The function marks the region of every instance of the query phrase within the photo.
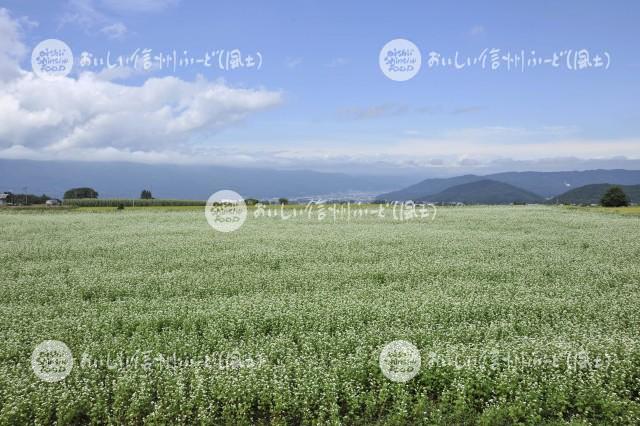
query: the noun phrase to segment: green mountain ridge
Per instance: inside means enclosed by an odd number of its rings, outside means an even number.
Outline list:
[[[422,202],[445,203],[484,204],[537,203],[541,203],[546,202],[544,198],[531,192],[506,183],[488,179],[466,183],[454,186],[446,189],[436,194],[423,197],[416,200]]]
[[[618,169],[608,170],[598,169],[594,170],[551,172],[537,172],[533,171],[521,172],[506,172],[486,175],[482,176],[470,174],[448,178],[433,178],[427,179],[402,189],[379,195],[377,200],[394,201],[401,201],[421,199],[427,196],[436,194],[454,186],[488,179],[505,183],[546,198],[552,198],[566,192],[568,188],[577,188],[585,185],[610,183],[624,185],[640,185],[640,171]]]
[[[587,185],[570,190],[550,200],[551,203],[576,204],[598,204],[608,189],[614,186],[619,186],[627,195],[632,203],[640,203],[640,185],[618,185],[606,183],[598,184]]]

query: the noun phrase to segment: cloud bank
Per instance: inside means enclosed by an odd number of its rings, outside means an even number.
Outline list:
[[[122,69],[115,72],[81,73],[78,77],[44,81],[19,65],[31,51],[22,43],[23,33],[34,25],[28,19],[12,17],[6,9],[0,9],[0,154],[0,158],[45,160],[128,161],[147,163],[209,164],[373,173],[409,173],[426,169],[443,173],[488,172],[513,169],[563,170],[590,167],[620,167],[639,168],[640,139],[586,139],[577,136],[577,129],[567,126],[544,127],[537,129],[491,126],[459,129],[426,135],[415,129],[401,128],[392,134],[372,142],[347,137],[324,140],[314,137],[312,124],[305,140],[291,140],[285,128],[279,141],[244,141],[239,144],[214,145],[212,135],[238,125],[258,113],[283,104],[283,92],[258,88],[235,88],[221,80],[210,81],[202,77],[187,81],[171,76],[147,79],[141,85],[128,85],[117,82],[132,76],[133,70]],[[414,108],[404,104],[388,103],[340,109],[336,118],[339,123],[363,120],[386,120],[394,117],[425,114],[456,115],[481,112],[483,107],[468,106],[450,110],[430,107]],[[174,1],[161,2],[105,0],[103,5],[118,9],[128,5],[135,11],[153,11],[172,6]],[[73,19],[98,19],[89,7]],[[125,32],[126,28],[115,25],[107,36]],[[94,4],[86,0],[73,0],[76,7]]]
[[[175,77],[149,78],[140,86],[118,84],[101,75],[87,72],[80,74],[78,78],[61,78],[54,81],[46,81],[20,68],[18,64],[28,51],[21,41],[21,27],[17,20],[11,18],[7,10],[0,9],[0,118],[0,155],[6,158],[22,155],[33,158],[68,158],[102,160],[108,157],[139,159],[144,158],[170,160],[173,155],[183,156],[198,150],[194,141],[233,125],[260,111],[279,105],[282,101],[282,93],[263,89],[233,88],[221,81],[209,81],[201,77],[193,81],[185,81]]]

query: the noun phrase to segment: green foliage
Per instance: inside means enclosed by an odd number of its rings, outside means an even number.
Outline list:
[[[68,190],[64,193],[64,199],[98,199],[98,193],[94,189],[86,187],[81,188],[75,188]]]
[[[618,186],[614,186],[609,188],[602,198],[600,204],[605,207],[620,207],[629,205],[629,200],[627,196],[623,190]]]
[[[32,194],[18,194],[12,193],[7,199],[8,204],[21,205],[44,204],[48,200],[52,198],[44,194],[39,196]]]
[[[423,201],[446,204],[460,202],[466,204],[514,204],[541,203],[545,200],[538,195],[506,183],[487,179],[481,180],[462,184],[450,187],[436,194],[427,196],[418,200]]]
[[[289,200],[286,198],[279,198],[278,200],[278,204],[283,205],[283,204],[285,205],[289,204]]]
[[[615,185],[605,183],[603,184],[595,184],[578,187],[570,190],[550,200],[551,203],[558,203],[584,205],[599,204],[608,190]],[[630,202],[640,202],[640,185],[617,185],[628,197]]]
[[[242,229],[225,235],[208,228],[201,210],[180,212],[126,208],[121,214],[46,210],[33,214],[0,212],[4,238],[0,239],[3,272],[0,276],[0,424],[485,424],[640,424],[640,315],[640,272],[637,261],[640,245],[638,218],[546,206],[467,207],[441,209],[433,222],[353,217],[350,221],[256,218],[250,212]],[[73,371],[62,383],[43,383],[31,372],[30,353],[44,339],[64,340],[76,357]],[[383,345],[398,338],[411,341],[422,351],[421,373],[405,384],[389,382],[380,372],[377,359]],[[145,359],[174,358],[180,361],[210,359],[210,363],[141,363]],[[122,357],[139,360],[122,365]]]
[[[73,199],[69,200],[65,200],[64,204],[69,206],[84,207],[116,207],[121,204],[126,207],[169,206],[205,206],[206,202],[199,200],[184,200],[162,199]]]
[[[140,196],[140,199],[153,199],[153,197],[151,191],[149,190],[143,189]]]

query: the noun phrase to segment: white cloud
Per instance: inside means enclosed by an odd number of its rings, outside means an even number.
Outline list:
[[[83,29],[85,33],[91,35],[102,34],[106,36],[110,39],[123,39],[128,30],[125,24],[115,19],[98,8],[93,0],[69,0],[65,7],[65,11],[62,15],[59,22],[60,27],[67,25],[74,25]]]
[[[469,31],[469,35],[473,37],[478,37],[483,36],[486,32],[485,27],[481,25],[474,25]]]
[[[343,66],[349,63],[349,59],[341,57],[335,57],[337,58],[333,58],[330,62],[326,64],[326,67],[333,68]]]
[[[99,25],[104,26],[108,20],[106,16],[95,8],[91,0],[69,0],[65,7],[65,10],[60,19],[60,27],[64,26],[68,24],[74,24],[79,26],[86,30],[93,28]]]
[[[295,68],[301,64],[303,62],[303,58],[299,57],[294,58],[288,57],[285,60],[285,65],[286,67],[291,69]]]
[[[219,146],[207,144],[175,144],[151,146],[95,146],[87,145],[66,149],[42,149],[35,146],[28,147],[16,145],[0,150],[0,158],[31,159],[37,160],[126,161],[149,163],[232,165],[250,167],[266,167],[284,169],[308,169],[367,174],[393,174],[414,173],[418,170],[430,170],[444,174],[485,173],[514,170],[570,170],[596,168],[631,168],[640,169],[640,160],[637,153],[640,139],[563,139],[547,143],[528,142],[511,144],[468,141],[444,137],[440,138],[414,138],[392,143],[355,146],[347,141],[335,140],[319,140],[272,144],[263,143]],[[613,158],[611,152],[619,153],[618,157]],[[36,116],[33,121],[44,120]]]
[[[108,81],[125,80],[135,75],[142,75],[145,71],[140,68],[135,68],[128,66],[123,66],[121,67],[105,68],[96,73],[95,72],[95,77],[99,79]]]
[[[19,27],[6,10],[0,10],[0,56],[3,60],[0,88],[0,147],[3,156],[26,155],[30,157],[97,159],[105,156],[134,159],[147,157],[169,159],[173,156],[194,155],[194,139],[233,125],[254,113],[280,104],[283,100],[280,92],[261,89],[234,88],[221,81],[209,81],[201,77],[190,83],[175,77],[149,78],[141,86],[129,86],[108,81],[120,77],[84,72],[76,79],[64,78],[48,81],[39,78],[32,73],[20,69],[17,60],[25,54],[25,47],[21,40]]]
[[[435,115],[439,114],[458,115],[474,113],[483,110],[485,107],[475,106],[464,106],[451,109],[446,109],[441,106],[426,106],[414,107],[404,103],[395,103],[390,102],[386,103],[364,106],[354,106],[337,109],[337,116],[344,119],[352,119],[356,120],[371,119],[404,115],[411,114],[422,114]]]
[[[119,11],[144,12],[156,12],[161,11],[178,4],[180,0],[101,0],[101,2],[105,7]]]
[[[529,142],[515,141],[483,142],[448,136],[421,138],[411,137],[386,144],[378,143],[355,146],[346,144],[342,141],[316,141],[301,145],[281,146],[271,151],[271,156],[280,160],[301,161],[328,161],[337,160],[371,164],[381,160],[401,164],[411,161],[429,165],[434,159],[448,166],[459,165],[463,160],[468,165],[472,159],[475,165],[485,165],[499,159],[507,159],[532,161],[558,157],[570,157],[587,159],[594,158],[611,158],[612,152],[630,158],[638,158],[638,146],[640,146],[640,139],[635,138],[623,139],[586,139],[582,138],[566,139],[562,138],[547,142]]]
[[[281,92],[259,89],[235,88],[221,81],[209,81],[203,78],[188,82],[175,77],[150,78],[138,86],[119,84],[112,80],[131,76],[132,70],[95,73],[83,72],[77,79],[65,78],[54,81],[45,81],[17,66],[28,52],[20,37],[25,28],[4,9],[0,9],[0,158],[99,160],[114,160],[153,163],[171,163],[230,164],[250,166],[334,170],[398,170],[424,167],[486,169],[495,165],[550,164],[554,167],[570,164],[566,158],[605,159],[615,155],[638,159],[640,139],[588,139],[579,137],[579,130],[573,126],[546,126],[534,129],[499,126],[457,129],[436,134],[423,130],[399,131],[385,139],[383,134],[374,143],[358,144],[349,139],[280,141],[251,144],[246,142],[239,146],[216,146],[206,142],[207,135],[232,126],[258,112],[278,105],[283,101]],[[347,117],[366,118],[403,113],[408,109],[403,105],[384,104],[344,110]],[[414,109],[409,112],[446,112],[446,109]],[[472,108],[452,110],[452,114],[466,112]],[[563,160],[553,163],[553,157]]]
[[[127,32],[127,27],[123,23],[119,22],[115,22],[115,23],[104,26],[100,31],[104,34],[111,39],[122,39]]]
[[[387,104],[374,105],[363,107],[355,107],[343,108],[338,110],[338,116],[342,118],[349,119],[359,120],[402,115],[410,112],[409,105],[404,104],[385,103]]]
[[[16,21],[19,26],[25,30],[30,30],[39,27],[39,22],[36,21],[31,19],[27,16],[23,16],[18,18],[17,17]]]
[[[18,77],[22,73],[18,65],[19,61],[25,56],[27,50],[21,40],[21,35],[23,28],[20,22],[32,22],[26,18],[22,18],[18,20],[13,20],[7,9],[0,8],[0,81]]]
[[[26,147],[36,147],[50,151],[59,151],[92,147],[110,147],[140,150],[159,150],[189,143],[194,135],[219,130],[243,119],[253,112],[277,105],[281,102],[281,93],[270,91],[232,88],[221,82],[210,82],[202,78],[192,82],[187,82],[174,77],[150,78],[141,86],[127,86],[100,79],[90,73],[82,73],[78,79],[65,78],[51,82],[40,79],[29,73],[0,87],[0,113],[4,123],[0,128],[0,146],[20,145]]]

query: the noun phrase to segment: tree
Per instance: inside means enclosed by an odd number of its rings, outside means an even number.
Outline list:
[[[143,189],[140,196],[140,199],[153,199],[153,197],[151,191],[149,190]]]
[[[601,205],[607,207],[614,207],[629,206],[629,198],[619,186],[613,186],[608,189],[601,199]]]
[[[278,203],[282,205],[282,204],[287,205],[289,202],[290,201],[286,198],[279,198],[278,201]]]
[[[81,188],[73,188],[69,190],[64,193],[64,199],[71,199],[92,198],[98,198],[98,192],[91,188],[87,187],[83,187]]]
[[[9,193],[9,198],[8,196],[7,202],[11,204],[21,204],[25,205],[38,204],[43,204],[51,198],[44,194],[42,196],[38,196],[33,194],[15,194]]]

